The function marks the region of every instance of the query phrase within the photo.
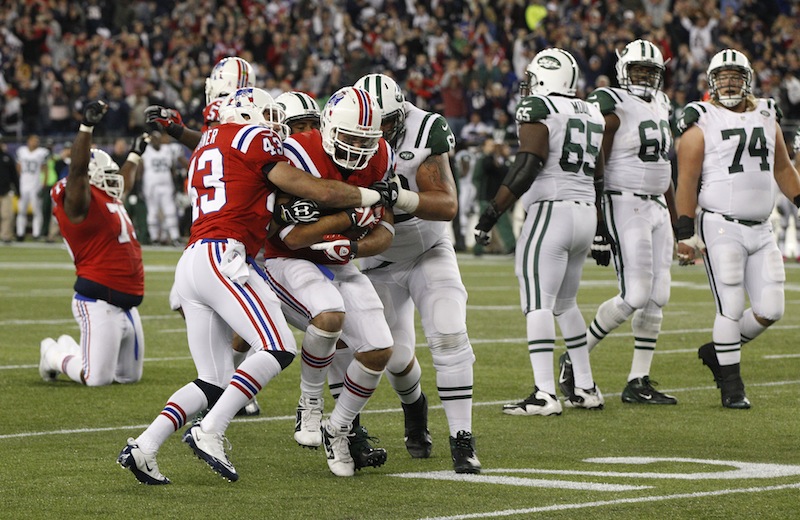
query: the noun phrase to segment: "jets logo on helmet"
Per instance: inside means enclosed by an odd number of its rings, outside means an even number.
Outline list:
[[[206,95],[206,105],[217,98],[226,96],[238,89],[242,88],[255,86],[255,74],[252,67],[247,61],[237,57],[228,57],[222,59],[215,65],[206,81],[205,91]]]
[[[382,74],[368,74],[359,79],[354,86],[370,93],[376,100],[381,112],[383,136],[392,146],[396,146],[405,131],[405,118],[406,114],[404,94],[398,84],[389,76]]]
[[[551,48],[542,51],[535,55],[526,69],[527,81],[521,82],[520,87],[520,93],[523,97],[533,94],[545,95],[552,94],[560,94],[568,96],[574,96],[576,92],[580,73],[577,63],[572,55],[566,50]]]
[[[348,170],[356,170],[363,169],[378,149],[381,136],[381,116],[377,103],[369,93],[361,89],[353,87],[344,87],[332,95],[323,109],[320,129],[324,151],[329,155],[336,164]]]
[[[118,173],[119,167],[105,151],[94,148],[90,152],[90,159],[88,167],[88,174],[90,184],[99,188],[104,191],[111,197],[116,199],[120,199],[124,191],[124,177]]]
[[[712,100],[716,101],[728,108],[735,107],[750,95],[752,86],[753,70],[749,61],[744,54],[733,49],[725,49],[712,57],[707,72],[709,90]],[[738,72],[738,76],[733,74],[727,74],[720,78],[724,71],[733,71]]]
[[[647,99],[651,98],[654,93],[662,88],[664,76],[665,66],[662,53],[655,45],[648,41],[639,39],[627,44],[621,53],[617,52],[616,74],[620,87],[627,89],[632,94]]]

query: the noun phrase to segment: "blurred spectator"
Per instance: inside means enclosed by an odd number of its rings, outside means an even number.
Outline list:
[[[0,240],[5,244],[11,243],[13,236],[13,221],[14,217],[13,202],[15,192],[19,194],[19,183],[15,160],[8,151],[6,141],[0,141]]]
[[[479,203],[479,215],[483,212],[495,196],[511,166],[510,149],[507,144],[488,139],[484,143],[482,157],[477,161],[473,176],[473,181],[476,187],[476,196]],[[494,228],[495,232],[491,235],[492,241],[486,252],[497,254],[509,254],[514,252],[516,243],[511,221],[513,209],[503,213]],[[476,242],[472,252],[477,256],[481,256],[484,252],[484,247]]]
[[[482,121],[479,112],[473,112],[470,116],[469,122],[462,128],[460,136],[465,145],[469,147],[474,146],[482,147],[489,136],[491,135],[492,127]]]
[[[13,137],[20,140],[22,134],[22,107],[21,102],[18,96],[18,92],[13,88],[8,88],[4,95],[4,101],[2,115],[0,122],[2,129],[3,136]]]

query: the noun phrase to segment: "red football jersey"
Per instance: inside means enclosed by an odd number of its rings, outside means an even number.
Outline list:
[[[91,201],[87,216],[79,225],[70,222],[64,210],[65,187],[67,182],[66,178],[59,181],[51,190],[51,197],[53,201],[53,213],[57,220],[61,233],[68,245],[76,267],[77,276],[96,282],[117,291],[136,296],[144,296],[144,273],[141,250],[131,221],[122,202],[109,196],[106,192],[91,185]]]
[[[203,114],[204,122],[201,131],[204,132],[213,126],[220,122],[219,111],[223,98],[218,98],[209,103],[203,110]]]
[[[320,178],[342,181],[355,186],[368,187],[378,181],[388,178],[394,165],[394,153],[384,139],[380,138],[378,151],[370,160],[365,168],[354,171],[345,178],[336,164],[328,154],[322,149],[322,135],[317,129],[293,135],[284,142],[284,153],[291,164]],[[297,250],[291,250],[283,242],[278,233],[269,238],[265,246],[265,257],[285,257],[304,258],[319,264],[331,264],[336,262],[329,259],[323,252],[305,248]]]
[[[192,220],[190,244],[201,239],[234,239],[243,243],[248,255],[255,256],[266,240],[266,229],[271,216],[272,203],[267,204],[269,198],[274,199],[275,188],[268,180],[264,168],[272,163],[286,162],[280,137],[271,129],[262,126],[227,123],[210,129],[203,133],[200,142],[190,158],[188,174],[188,188],[192,206]]]

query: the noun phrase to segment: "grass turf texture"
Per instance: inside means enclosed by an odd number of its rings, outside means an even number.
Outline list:
[[[463,279],[469,292],[468,325],[476,356],[473,423],[484,474],[459,481],[418,477],[453,477],[446,422],[435,388],[435,374],[419,326],[417,354],[423,366],[423,387],[430,400],[430,428],[434,443],[432,459],[412,460],[404,449],[402,411],[387,382],[383,381],[365,410],[363,422],[389,454],[386,466],[359,471],[353,479],[338,478],[329,473],[323,451],[302,450],[292,439],[299,375],[297,361],[259,394],[260,418],[234,420],[227,433],[234,449],[229,454],[242,478],[232,485],[211,472],[174,434],[161,449],[158,458],[161,471],[174,482],[166,487],[141,486],[114,462],[127,437],[138,435],[160,410],[173,391],[196,376],[187,348],[183,321],[169,310],[167,299],[179,250],[152,248],[145,251],[147,297],[140,308],[146,336],[145,374],[140,384],[87,389],[60,377],[56,383],[44,383],[37,375],[40,339],[79,332],[69,309],[75,272],[63,247],[23,244],[0,248],[0,486],[4,499],[0,518],[219,518],[232,514],[246,518],[406,519],[427,517],[596,519],[673,518],[794,518],[800,482],[800,453],[796,441],[800,420],[794,409],[800,387],[800,358],[796,349],[800,315],[800,271],[787,264],[786,317],[743,350],[743,377],[754,408],[744,411],[723,409],[709,371],[697,358],[697,347],[710,339],[714,308],[703,267],[673,268],[673,285],[651,374],[660,389],[679,398],[678,406],[625,405],[620,400],[630,365],[633,341],[628,323],[604,340],[592,355],[594,376],[606,399],[605,411],[565,410],[561,417],[514,417],[502,415],[501,404],[527,397],[533,385],[512,258],[460,256]],[[613,270],[587,263],[578,300],[587,323],[599,304],[617,292]],[[734,467],[711,460],[791,466],[787,476],[774,476],[766,465],[731,476]],[[615,463],[589,459],[640,457]],[[613,490],[612,485],[643,488]],[[558,339],[555,358],[564,350]],[[659,460],[642,465],[646,456]],[[326,413],[334,403],[326,398]]]

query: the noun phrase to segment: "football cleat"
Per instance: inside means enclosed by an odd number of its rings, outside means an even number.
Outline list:
[[[39,372],[40,376],[44,381],[51,382],[55,380],[59,372],[53,365],[50,354],[53,350],[59,348],[58,344],[51,338],[46,338],[40,342],[40,353]]]
[[[478,474],[481,470],[481,464],[477,457],[475,450],[475,440],[471,432],[462,430],[457,433],[456,437],[449,437],[454,471],[461,474]]]
[[[628,383],[620,396],[623,403],[663,404],[676,405],[678,400],[673,396],[659,392],[654,388],[658,383],[651,380],[649,376],[645,376],[641,378],[636,378],[628,382]]]
[[[329,468],[334,475],[344,477],[353,476],[355,471],[355,463],[350,453],[349,439],[350,433],[350,427],[346,426],[339,428],[332,427],[326,418],[321,425],[322,443],[326,453],[327,461]]]
[[[542,391],[535,387],[533,393],[528,396],[525,400],[515,403],[507,404],[503,405],[503,413],[510,415],[525,415],[529,416],[538,415],[546,416],[555,415],[560,415],[562,412],[562,405],[556,396]]]
[[[565,397],[569,398],[574,387],[574,374],[570,357],[568,352],[566,352],[559,357],[559,375],[558,382],[559,388],[564,396]]]
[[[404,421],[405,427],[404,438],[407,449],[412,458],[426,458],[430,457],[432,449],[432,440],[428,428],[428,403],[425,394],[422,392],[420,398],[415,402],[411,404],[401,403],[404,414]]]
[[[717,387],[720,388],[722,376],[721,375],[721,367],[717,358],[714,342],[710,342],[701,346],[698,350],[698,356],[702,361],[702,363],[710,369]]]
[[[573,391],[573,395],[565,399],[564,404],[567,408],[581,408],[597,410],[603,409],[604,405],[604,399],[600,391],[595,384],[591,389],[583,389],[575,387]]]
[[[351,431],[351,435],[349,441],[349,448],[350,454],[354,462],[355,469],[359,470],[365,467],[379,467],[386,463],[387,457],[387,451],[383,448],[375,448],[370,442],[380,442],[378,438],[369,436],[366,427],[362,426],[354,426]]]
[[[117,459],[117,463],[122,467],[130,470],[139,482],[148,485],[164,485],[172,483],[169,479],[160,473],[156,459],[156,454],[146,454],[140,449],[133,438],[129,438],[126,445],[120,453]]]
[[[185,433],[182,440],[189,445],[197,457],[207,463],[211,468],[214,471],[224,478],[232,482],[237,481],[239,477],[234,467],[227,457],[223,443],[227,441],[224,435],[217,433],[209,433],[203,432],[199,424],[190,427]]]
[[[321,423],[322,419],[324,401],[322,397],[306,397],[301,395],[296,411],[296,421],[294,439],[300,446],[313,449],[317,449],[322,443]]]
[[[236,416],[256,416],[260,415],[260,407],[258,403],[254,397],[243,407],[236,413]]]
[[[745,388],[740,373],[740,365],[738,364],[719,367],[721,376],[720,383],[722,405],[726,408],[737,409],[748,409],[752,406],[745,394]]]

